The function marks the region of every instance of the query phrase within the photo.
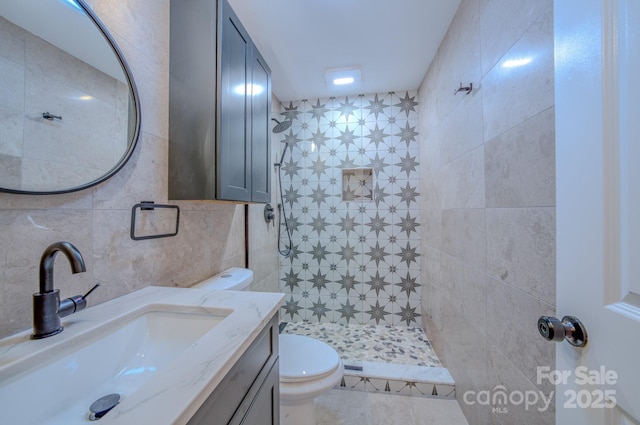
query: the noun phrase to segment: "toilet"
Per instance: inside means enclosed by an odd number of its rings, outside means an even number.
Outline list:
[[[316,416],[315,399],[340,383],[344,373],[343,363],[335,350],[327,344],[312,338],[304,336],[287,334],[280,334],[279,340],[280,402],[280,425],[316,425],[317,421]],[[240,268],[230,268],[193,286],[195,288],[205,288],[213,290],[247,290],[253,279],[253,273],[250,269]]]
[[[279,338],[280,362],[280,425],[316,425],[317,421],[316,417],[315,398],[339,384],[344,374],[344,368],[340,357],[332,347],[318,340],[304,336],[289,334],[281,334]]]

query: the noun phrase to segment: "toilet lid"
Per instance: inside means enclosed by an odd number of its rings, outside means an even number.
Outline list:
[[[312,338],[304,336],[288,334],[280,334],[279,339],[280,371],[280,379],[285,382],[304,381],[315,378],[319,378],[330,374],[338,367],[340,360],[339,356],[335,350],[327,344]]]

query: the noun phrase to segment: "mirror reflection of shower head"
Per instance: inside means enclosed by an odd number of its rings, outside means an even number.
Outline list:
[[[287,120],[280,122],[274,118],[272,118],[272,121],[274,121],[278,124],[272,129],[273,133],[280,133],[285,131],[290,128],[292,124],[292,120]]]

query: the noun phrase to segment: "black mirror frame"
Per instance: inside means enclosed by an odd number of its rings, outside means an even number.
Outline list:
[[[102,176],[85,184],[66,189],[50,191],[30,191],[11,189],[0,187],[0,192],[31,195],[48,195],[69,193],[83,190],[97,185],[105,181],[117,173],[129,160],[138,142],[140,130],[141,120],[140,105],[138,91],[130,68],[122,52],[102,21],[98,17],[92,9],[86,4],[84,0],[74,0],[94,23],[111,47],[122,68],[128,83],[133,104],[135,124],[134,131],[126,151],[118,162],[106,173]]]

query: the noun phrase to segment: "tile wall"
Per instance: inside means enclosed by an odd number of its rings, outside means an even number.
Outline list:
[[[325,99],[304,100],[283,105],[282,119],[293,119],[293,127],[280,137],[289,149],[284,157],[281,174],[285,209],[293,235],[293,252],[290,258],[281,258],[281,289],[287,296],[282,312],[282,320],[419,326],[421,313],[420,240],[420,194],[418,130],[418,98],[416,92],[398,92]]]
[[[553,18],[552,0],[463,0],[419,90],[421,102],[419,112],[422,233],[423,319],[440,357],[455,379],[458,400],[470,423],[475,425],[498,424],[554,424],[554,406],[539,412],[537,406],[527,408],[523,405],[489,406],[465,402],[481,391],[492,391],[500,384],[508,391],[531,391],[548,395],[554,389],[537,383],[536,367],[541,366],[555,367],[554,347],[537,334],[536,322],[539,315],[553,315],[555,311],[555,158]],[[461,84],[468,85],[471,81],[474,89],[469,95],[452,93]]]
[[[243,205],[202,202],[174,202],[181,206],[180,231],[176,237],[135,242],[129,238],[131,207],[144,199],[167,203],[169,4],[169,0],[95,0],[89,2],[110,30],[126,56],[138,85],[141,100],[142,122],[139,144],[130,160],[121,171],[108,181],[93,188],[71,194],[47,196],[23,196],[0,193],[0,337],[31,327],[31,294],[37,291],[39,259],[46,246],[55,241],[66,240],[76,245],[85,257],[87,272],[72,276],[64,258],[57,258],[55,268],[55,285],[61,289],[61,296],[65,297],[83,293],[98,281],[103,285],[92,294],[89,304],[99,303],[149,285],[188,286],[231,266],[245,267],[245,217]],[[272,288],[278,288],[277,276],[265,269],[277,270],[278,260],[274,256],[257,275],[262,277],[255,283],[267,288],[270,274]],[[256,224],[256,231],[268,231]]]

